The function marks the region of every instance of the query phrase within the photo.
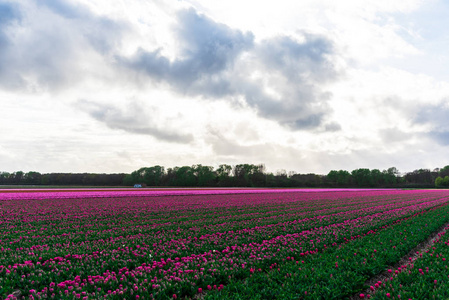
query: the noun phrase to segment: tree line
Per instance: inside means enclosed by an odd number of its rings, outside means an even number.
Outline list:
[[[107,174],[85,173],[52,173],[42,174],[34,171],[28,172],[17,171],[12,173],[6,172],[0,172],[0,185],[51,185],[60,186],[64,185],[75,186],[118,186],[123,185],[123,180],[126,175],[125,173],[119,174]]]
[[[198,165],[168,168],[158,165],[138,169],[129,174],[124,173],[112,174],[84,173],[50,173],[42,174],[38,172],[0,172],[0,185],[35,185],[98,186],[132,186],[137,183],[144,186],[177,187],[342,187],[388,187],[416,188],[449,187],[449,166],[432,170],[428,169],[418,169],[401,175],[397,168],[393,167],[384,170],[363,168],[355,169],[350,172],[346,170],[331,170],[327,175],[320,175],[312,173],[303,174],[281,170],[275,173],[267,172],[264,164],[240,164],[234,165],[222,164],[217,168],[196,164]]]

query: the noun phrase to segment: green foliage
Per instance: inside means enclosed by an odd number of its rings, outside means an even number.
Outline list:
[[[197,184],[197,179],[194,173],[194,169],[192,167],[186,166],[182,166],[184,167],[176,167],[174,168],[176,175],[175,185],[178,186],[185,186],[183,187],[192,186],[196,186]]]
[[[439,176],[435,179],[435,187],[442,187],[443,185],[443,178]]]
[[[372,186],[376,186],[380,185],[384,183],[383,178],[383,176],[380,170],[376,169],[372,169],[374,170],[371,170],[371,178]]]
[[[354,170],[351,173],[354,180],[358,186],[363,187],[370,187],[374,185],[374,183],[371,172],[369,169],[365,168],[362,168]]]
[[[445,176],[443,179],[443,186],[448,187],[449,185],[449,176]]]
[[[133,186],[135,183],[135,181],[132,175],[131,174],[127,174],[124,178],[123,180],[123,184],[126,186]]]
[[[351,175],[348,171],[344,170],[335,171],[337,170],[331,170],[326,177],[327,182],[332,186],[346,186],[350,184],[352,179]]]
[[[160,185],[161,179],[165,172],[162,166],[157,165],[152,167],[144,167],[132,172],[129,177],[124,178],[124,185],[132,185],[138,183],[143,183],[149,186],[156,186]]]
[[[449,176],[445,176],[443,179],[441,176],[438,176],[435,180],[435,187],[440,188],[445,187],[449,187]]]
[[[449,175],[449,165],[446,166],[439,170],[439,177],[440,175],[443,179],[444,177]]]
[[[350,173],[348,171],[344,170],[340,170],[338,171],[337,184],[340,186],[345,186],[349,184],[350,184],[352,177]]]
[[[232,186],[233,184],[233,178],[231,177],[232,173],[232,166],[230,165],[225,164],[221,164],[217,170],[216,169],[216,173],[218,184],[218,186]]]
[[[396,167],[391,167],[386,170],[360,168],[349,172],[345,170],[332,170],[326,175],[318,175],[313,173],[303,174],[291,172],[266,173],[264,164],[240,164],[233,166],[226,164],[221,164],[216,170],[211,166],[198,165],[184,166],[165,169],[163,166],[157,165],[149,167],[143,167],[129,174],[63,173],[54,173],[42,174],[33,171],[26,173],[22,171],[12,172],[0,172],[0,185],[86,185],[109,186],[120,185],[131,186],[137,183],[142,183],[148,186],[186,186],[213,187],[217,186],[228,187],[350,187],[387,187],[418,188],[449,187],[449,165],[432,171],[428,169],[418,169],[401,176]],[[443,181],[439,179],[437,185],[437,177],[441,177]]]
[[[200,164],[192,166],[194,175],[197,177],[197,185],[202,187],[215,185],[216,176],[213,170],[213,167],[207,166],[203,166]]]
[[[397,177],[399,173],[399,172],[395,167],[391,167],[386,170],[382,171],[383,177],[383,181],[386,183],[384,184],[391,185],[397,183]]]
[[[265,186],[265,177],[264,173],[265,166],[261,164],[260,165],[248,164],[239,164],[234,166],[234,172],[235,182],[237,186],[244,186],[248,187],[259,186]]]
[[[422,185],[429,185],[429,187],[434,184],[436,176],[428,169],[420,169],[407,173],[404,177],[407,183],[414,184],[418,183]]]

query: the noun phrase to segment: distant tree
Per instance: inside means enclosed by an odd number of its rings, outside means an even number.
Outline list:
[[[273,173],[269,173],[265,175],[265,181],[266,187],[276,187],[276,179],[274,174]]]
[[[395,166],[384,170],[360,168],[350,172],[343,170],[332,170],[325,176],[314,174],[297,174],[293,172],[288,173],[284,170],[278,171],[276,175],[272,173],[267,173],[263,164],[239,164],[234,166],[222,164],[215,171],[213,167],[198,165],[169,168],[165,170],[163,166],[144,167],[127,174],[71,173],[51,173],[43,174],[33,171],[25,173],[21,171],[11,172],[0,172],[0,184],[23,184],[111,186],[124,184],[130,186],[136,183],[144,183],[150,186],[237,186],[260,187],[319,187],[323,186],[342,187],[351,187],[355,186],[366,187],[384,186],[391,187],[395,186],[424,187],[429,187],[433,185],[440,187],[449,187],[449,165],[432,170],[428,169],[418,169],[401,176]]]
[[[274,179],[275,185],[273,186],[280,187],[287,187],[291,186],[291,180],[287,174],[286,170],[282,169],[277,171],[275,177],[274,175]]]
[[[132,181],[133,182],[129,185],[132,185],[136,183],[143,183],[144,179],[144,176],[145,168],[140,168],[140,169],[133,171],[130,175],[130,181]]]
[[[123,179],[123,185],[128,186],[133,186],[135,184],[134,181],[133,176],[132,178],[131,174],[126,174]]]
[[[49,185],[50,183],[50,174],[43,174],[41,178],[41,185]]]
[[[214,186],[216,181],[216,175],[214,171],[212,166],[203,166],[200,164],[192,166],[192,167],[194,175],[197,177],[197,185],[200,186]]]
[[[310,173],[308,174],[295,174],[293,175],[289,178],[290,182],[290,186],[295,187],[316,187],[323,186],[324,184],[324,180],[326,176],[321,176],[316,174]]]
[[[391,167],[386,170],[383,170],[382,172],[383,178],[383,182],[388,185],[391,185],[397,183],[397,177],[399,173],[399,172],[396,167]]]
[[[155,166],[149,167],[144,169],[143,176],[143,181],[146,185],[151,186],[158,186],[161,184],[161,180],[165,172],[165,171],[164,167],[157,165]]]
[[[344,170],[331,170],[326,176],[326,182],[331,186],[349,186],[351,183],[352,176],[351,175],[348,171]]]
[[[437,187],[438,188],[443,186],[443,181],[444,181],[442,177],[438,176],[435,180],[435,187]]]
[[[330,186],[335,186],[337,185],[338,177],[339,177],[338,172],[337,170],[331,170],[326,176],[326,180]]]
[[[257,187],[264,187],[266,186],[266,182],[265,165],[261,164],[257,165],[253,168],[253,172],[250,175],[250,177],[251,185]]]
[[[4,185],[9,184],[10,184],[10,178],[11,174],[8,172],[0,172],[0,184]]]
[[[373,181],[370,170],[366,168],[362,168],[351,171],[351,174],[357,186],[364,187],[373,186]]]
[[[350,173],[348,171],[344,170],[339,170],[337,174],[337,185],[342,186],[346,186],[350,185],[352,177]]]
[[[449,185],[449,176],[445,176],[443,179],[443,183],[442,181],[443,186],[448,187]]]
[[[312,173],[308,173],[310,174],[306,174],[306,186],[309,187],[317,187],[322,186],[323,182],[323,177],[319,175]]]
[[[263,171],[264,167],[263,165],[245,164],[234,165],[234,175],[236,183],[239,186],[255,186],[256,182],[260,179],[260,175],[263,175]]]
[[[230,165],[225,164],[221,164],[216,171],[217,185],[220,186],[232,186],[233,184],[232,170],[232,166]]]
[[[130,176],[126,176],[124,180],[125,180],[124,184],[129,185],[133,185],[137,183],[144,183],[149,186],[157,186],[161,185],[161,182],[164,175],[165,171],[164,167],[157,165],[150,167],[143,167],[131,173]]]
[[[443,179],[445,176],[449,176],[449,165],[446,166],[440,169],[438,173],[439,173],[439,177],[440,175]]]
[[[23,183],[22,181],[24,177],[24,172],[22,171],[18,171],[12,174],[14,174],[14,184],[19,184]]]
[[[247,164],[239,164],[234,166],[233,174],[234,174],[235,181],[238,187],[239,186],[250,186],[249,174],[253,171],[251,165]]]
[[[302,174],[297,173],[290,176],[291,185],[295,187],[303,187],[307,186],[307,176],[308,175]]]
[[[161,185],[166,186],[175,186],[176,184],[177,177],[176,172],[177,168],[168,168],[166,171],[165,175],[162,177],[161,181]]]
[[[370,171],[371,179],[371,186],[378,186],[384,183],[382,172],[378,169],[374,169]]]
[[[432,172],[428,169],[419,169],[408,173],[405,176],[406,182],[410,184],[426,185],[430,185],[434,183],[436,179],[432,176]]]
[[[194,169],[192,167],[188,166],[184,166],[180,167],[175,167],[176,175],[176,181],[175,181],[177,186],[181,186],[188,187],[197,186],[197,178],[194,173]]]

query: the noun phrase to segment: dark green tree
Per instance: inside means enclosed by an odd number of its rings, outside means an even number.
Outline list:
[[[218,181],[217,184],[219,186],[232,186],[233,184],[232,170],[232,166],[230,165],[225,164],[221,164],[216,171],[217,181]]]
[[[164,167],[157,165],[156,166],[148,167],[149,168],[144,168],[143,177],[143,181],[146,185],[151,186],[158,186],[161,184],[161,180],[165,172],[165,171]]]
[[[344,170],[339,170],[337,176],[337,185],[342,186],[346,186],[350,185],[352,177],[350,173],[348,171]]]
[[[259,186],[265,181],[265,177],[263,173],[265,168],[263,164],[258,165],[250,164],[240,164],[234,166],[234,173],[235,181],[237,186],[248,186],[246,187],[255,186]]]
[[[177,186],[181,186],[188,187],[197,186],[198,183],[197,178],[194,173],[194,169],[192,167],[188,166],[184,166],[180,167],[175,167],[174,169],[176,173],[176,179],[175,181]]]
[[[326,179],[326,180],[330,186],[335,186],[337,185],[338,177],[338,171],[336,170],[332,170],[327,174]]]
[[[24,172],[22,171],[18,171],[13,173],[14,179],[14,184],[19,184],[23,183],[24,176]]]
[[[439,188],[443,186],[443,181],[444,181],[442,177],[438,176],[435,180],[435,187]]]
[[[449,176],[445,176],[443,179],[442,184],[443,186],[448,187],[449,185]]]
[[[42,176],[39,172],[30,171],[30,172],[25,173],[24,178],[24,183],[28,184],[32,184],[37,185],[35,184],[40,184]]]
[[[383,179],[383,175],[381,171],[378,169],[374,169],[370,171],[371,179],[371,186],[378,186],[383,184],[384,183]]]
[[[209,166],[203,166],[200,164],[192,166],[193,172],[197,179],[198,186],[214,186],[216,182],[216,175],[213,169],[213,167]]]
[[[391,185],[397,183],[397,177],[399,173],[399,172],[395,167],[391,167],[386,170],[383,170],[382,172],[384,184]]]
[[[366,168],[361,168],[359,169],[353,170],[351,173],[354,180],[357,186],[362,187],[368,187],[373,185],[373,182],[370,170]]]
[[[449,165],[448,165],[444,167],[439,170],[439,177],[440,175],[443,179],[445,176],[449,176]]]

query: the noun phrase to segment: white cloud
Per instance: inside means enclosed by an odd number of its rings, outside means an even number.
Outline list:
[[[449,8],[441,1],[279,1],[275,3],[255,1],[117,1],[59,0],[50,2],[28,1],[8,2],[0,1],[0,53],[0,103],[3,115],[0,119],[0,165],[6,171],[129,172],[142,166],[159,164],[168,167],[176,165],[235,163],[265,163],[270,171],[285,169],[306,172],[327,173],[330,169],[385,168],[393,165],[404,171],[424,167],[432,168],[449,164],[444,156],[449,140],[448,116],[449,74],[442,66],[447,59],[444,20],[436,27],[428,20]]]

